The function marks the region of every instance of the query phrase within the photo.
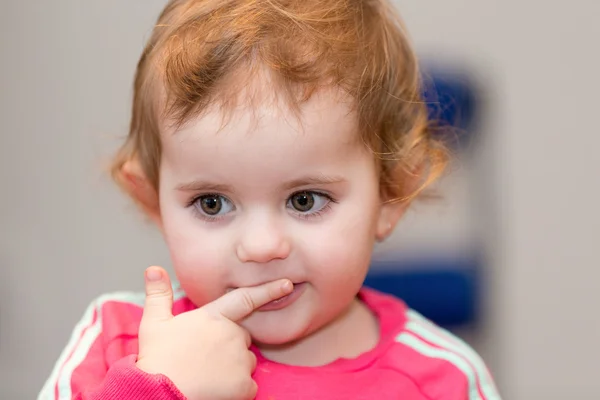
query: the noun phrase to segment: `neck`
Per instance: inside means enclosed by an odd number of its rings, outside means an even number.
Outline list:
[[[298,341],[280,346],[258,345],[263,355],[270,360],[290,365],[303,366],[318,366],[330,363],[340,358],[354,358],[376,346],[379,340],[379,329],[377,319],[363,302],[356,298],[347,309],[336,319],[320,329]]]

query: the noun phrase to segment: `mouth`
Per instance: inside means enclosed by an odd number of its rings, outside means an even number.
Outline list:
[[[293,283],[294,287],[291,293],[278,299],[272,301],[260,307],[256,311],[262,312],[279,310],[285,308],[289,306],[297,300],[303,293],[307,286],[307,282],[301,282],[297,283]],[[233,287],[226,290],[228,292],[229,292],[238,288]]]
[[[307,284],[305,281],[301,283],[294,283],[294,287],[293,291],[289,294],[278,299],[272,301],[268,303],[257,309],[257,311],[263,312],[280,310],[289,306],[297,300],[302,294],[306,288]]]

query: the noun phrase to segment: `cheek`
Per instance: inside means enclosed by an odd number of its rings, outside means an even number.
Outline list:
[[[353,287],[362,283],[369,266],[374,244],[374,214],[359,212],[351,212],[347,209],[345,213],[339,213],[328,229],[312,233],[307,253],[314,259],[309,264],[316,268],[313,272],[316,277],[325,284],[329,285],[333,290],[349,285]]]
[[[220,237],[218,233],[208,232],[202,221],[196,220],[193,216],[167,210],[163,214],[163,232],[170,254],[174,270],[181,285],[195,305],[202,305],[219,297],[223,294],[228,282],[227,263],[224,257],[227,253],[223,247],[227,240]]]
[[[227,263],[222,258],[223,252],[219,250],[217,242],[200,238],[194,240],[187,237],[177,236],[167,239],[174,270],[182,287],[194,304],[200,306],[212,301],[224,294],[229,279],[228,274]]]

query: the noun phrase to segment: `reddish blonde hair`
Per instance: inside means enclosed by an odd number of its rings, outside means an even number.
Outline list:
[[[388,200],[402,200],[412,198],[443,172],[447,158],[445,148],[432,137],[426,106],[423,100],[419,68],[400,19],[386,0],[171,0],[161,14],[138,64],[135,78],[133,104],[129,135],[113,161],[112,176],[124,187],[122,167],[128,160],[137,159],[146,177],[154,189],[158,190],[161,153],[160,127],[165,118],[182,124],[197,116],[209,106],[217,103],[226,108],[231,106],[239,89],[231,78],[242,72],[248,77],[259,69],[268,71],[274,93],[285,98],[291,110],[295,110],[315,92],[325,87],[340,89],[352,98],[357,117],[360,139],[372,150],[380,168],[382,194]],[[407,174],[419,174],[419,186],[407,190]]]

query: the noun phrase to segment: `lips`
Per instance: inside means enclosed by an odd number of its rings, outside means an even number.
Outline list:
[[[279,310],[285,308],[289,306],[297,300],[302,294],[307,286],[307,282],[301,282],[297,283],[293,283],[294,287],[293,291],[289,294],[278,299],[272,301],[268,303],[257,309],[257,311],[272,311]],[[226,289],[227,293],[237,289],[237,287],[233,287]]]
[[[252,287],[259,286],[263,285],[267,283],[276,281],[280,279],[289,279],[287,278],[276,278],[278,279],[273,279],[271,280],[258,283],[245,285],[239,286],[228,287],[225,292],[228,293],[241,287]],[[304,282],[305,281],[297,280],[299,281],[295,281],[291,280],[294,286],[303,284]]]
[[[308,285],[304,282],[302,283],[294,284],[294,290],[289,294],[266,304],[259,308],[258,311],[263,312],[280,310],[287,307],[291,305],[302,295]]]

